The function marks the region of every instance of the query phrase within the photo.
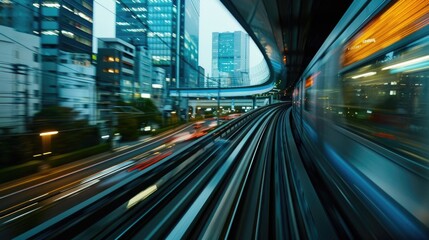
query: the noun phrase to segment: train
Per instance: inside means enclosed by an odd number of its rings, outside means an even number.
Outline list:
[[[335,203],[342,212],[344,222],[357,221],[362,223],[353,231],[378,233],[382,238],[386,233],[395,238],[401,236],[428,237],[429,219],[429,5],[427,0],[401,0],[393,1],[381,0],[379,1],[354,1],[312,60],[294,86],[292,97],[292,118],[302,149],[306,151],[312,166],[317,169],[327,186],[327,190],[342,199]],[[360,207],[353,206],[347,203],[352,198],[359,199]]]

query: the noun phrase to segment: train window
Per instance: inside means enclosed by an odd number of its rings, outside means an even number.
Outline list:
[[[344,102],[342,116],[348,126],[358,129],[360,133],[371,135],[372,138],[381,141],[387,145],[422,158],[428,160],[429,137],[429,37],[424,38],[369,62],[363,66],[349,71],[341,76]]]
[[[321,72],[316,72],[318,73],[313,74],[306,79],[305,82],[305,89],[304,104],[304,108],[306,111],[310,111],[313,109],[314,109],[316,103],[315,98],[316,91],[313,87],[317,78],[320,73]]]

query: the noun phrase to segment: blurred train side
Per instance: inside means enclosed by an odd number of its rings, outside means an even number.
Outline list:
[[[312,154],[313,161],[324,169],[333,168],[344,181],[367,181],[369,185],[362,185],[359,191],[370,192],[366,187],[379,191],[380,196],[369,200],[377,207],[391,204],[429,228],[429,5],[426,0],[406,0],[404,1],[355,1],[311,62],[295,87],[293,94],[293,119],[303,144]]]

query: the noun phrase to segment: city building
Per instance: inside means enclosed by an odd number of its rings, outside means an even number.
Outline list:
[[[61,51],[58,57],[61,64],[58,67],[58,74],[56,74],[58,90],[58,95],[61,99],[58,103],[59,106],[73,108],[78,114],[78,118],[87,120],[91,124],[95,124],[96,118],[96,95],[95,72],[95,66],[91,64],[91,56],[84,53],[72,53]]]
[[[110,119],[112,108],[119,102],[130,102],[135,98],[140,97],[140,83],[136,79],[134,74],[135,56],[135,47],[131,44],[117,38],[101,38],[98,40],[97,73],[97,95],[98,106],[97,119],[101,120],[106,119]]]
[[[221,87],[236,87],[245,86],[250,84],[249,77],[249,37],[246,33],[239,31],[233,32],[212,32],[212,77],[221,81]]]
[[[140,89],[136,89],[136,93],[145,97],[150,97],[152,91],[151,87],[152,75],[152,62],[150,53],[147,46],[147,32],[148,28],[147,23],[147,17],[148,13],[146,0],[135,1],[135,0],[116,1],[116,37],[135,46],[135,65],[134,69],[136,81],[140,86]]]
[[[153,68],[152,77],[152,97],[151,97],[154,103],[162,113],[164,106],[166,103],[166,83],[165,78],[166,74],[165,73],[165,69],[164,69],[160,67],[155,67]]]
[[[147,8],[147,0],[141,0],[138,1],[134,0],[123,0],[121,1],[116,1],[116,37],[121,39],[137,47],[141,46],[146,47],[147,45],[147,17],[148,13]]]
[[[34,0],[15,0],[13,1],[0,1],[0,25],[10,27],[20,32],[31,34],[33,34],[35,29],[37,29],[37,22],[34,21],[34,17],[36,17],[39,11],[33,5]]]
[[[69,1],[58,1],[40,1],[34,5],[39,13],[36,18],[36,22],[39,22],[39,28],[35,30],[41,37],[42,71],[42,100],[44,106],[68,106],[72,107],[77,111],[84,111],[79,114],[89,120],[94,119],[94,116],[88,116],[93,113],[94,102],[90,92],[93,88],[94,77],[93,73],[94,71],[90,64],[92,52],[93,7],[93,0]],[[82,87],[90,87],[86,91]],[[77,88],[79,93],[75,93]]]
[[[135,69],[134,67],[135,73],[136,81],[140,87],[139,89],[135,89],[136,93],[136,95],[145,96],[150,96],[152,93],[152,64],[150,52],[144,47],[136,47],[135,62]]]
[[[149,29],[147,36],[148,48],[152,56],[152,62],[154,66],[163,68],[166,72],[166,80],[168,83],[168,87],[196,87],[198,78],[198,46],[199,24],[199,0],[157,1],[151,0],[147,2],[148,10],[148,17],[147,22]],[[177,84],[176,77],[177,70],[180,74],[180,80]],[[177,15],[183,16],[178,20]],[[179,22],[179,28],[176,26]],[[176,7],[180,4],[180,8]],[[176,65],[177,61],[180,64]]]
[[[28,124],[36,113],[41,110],[41,86],[40,57],[38,53],[40,45],[40,38],[34,35],[18,32],[9,27],[0,26],[0,55],[2,59],[0,64],[2,71],[0,71],[0,87],[1,91],[0,96],[0,128],[3,133],[21,133],[26,131]]]
[[[184,8],[182,8],[182,13],[184,13],[184,18],[181,23],[184,27],[180,34],[180,38],[182,41],[182,35],[184,40],[180,45],[180,53],[183,52],[183,59],[180,60],[181,66],[181,82],[178,87],[193,88],[198,87],[199,71],[200,71],[198,63],[199,30],[200,0],[186,0]]]

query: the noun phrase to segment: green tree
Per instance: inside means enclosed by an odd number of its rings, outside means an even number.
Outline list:
[[[137,140],[139,136],[139,123],[136,117],[132,114],[123,113],[118,115],[118,123],[117,130],[121,135],[121,140],[126,141],[128,141]]]
[[[54,154],[66,153],[95,145],[99,143],[99,136],[97,128],[90,126],[87,120],[78,119],[78,113],[74,111],[71,108],[56,106],[45,108],[34,116],[31,128],[35,133],[50,131],[59,131],[59,134],[52,136],[52,142],[51,149],[53,149]],[[40,140],[40,147],[41,145],[41,138]]]
[[[136,100],[130,105],[146,113],[151,113],[160,114],[159,110],[158,109],[151,99],[141,98]]]
[[[123,102],[119,104],[122,106],[130,106],[135,108],[141,111],[141,113],[135,113],[135,119],[137,120],[139,128],[143,126],[149,125],[155,123],[159,125],[163,124],[162,123],[162,116],[158,109],[151,99],[142,98],[140,98],[131,103],[125,103]]]
[[[19,164],[32,159],[33,151],[33,144],[34,136],[7,136],[9,137],[4,137],[0,139],[0,166],[6,166]]]

